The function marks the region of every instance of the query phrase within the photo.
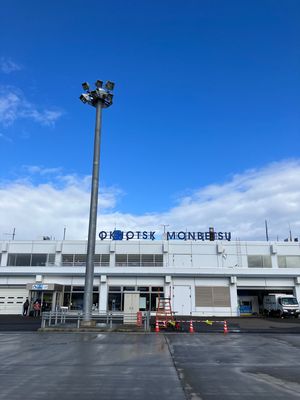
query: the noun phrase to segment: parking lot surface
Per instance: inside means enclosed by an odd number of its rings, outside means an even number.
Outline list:
[[[179,374],[188,399],[214,400],[240,399],[244,400],[281,399],[300,399],[300,335],[269,334],[233,334],[229,335],[215,334],[202,334],[187,335],[171,335],[166,336]]]
[[[300,336],[296,334],[231,334],[225,335],[221,333],[191,334],[174,334],[78,333],[49,333],[26,332],[22,333],[0,333],[0,396],[0,400],[31,399],[55,400],[126,399],[183,399],[220,400],[239,399],[246,400],[275,399],[300,399]]]
[[[186,399],[179,379],[167,344],[163,335],[123,334],[106,334],[80,333],[76,334],[60,333],[1,333],[0,338],[0,400],[53,400],[132,399],[153,399],[157,398],[181,400]]]

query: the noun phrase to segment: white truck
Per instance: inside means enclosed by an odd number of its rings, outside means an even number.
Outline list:
[[[291,316],[298,317],[300,313],[300,308],[297,299],[294,295],[279,293],[271,293],[266,296],[264,296],[263,301],[264,314],[270,316],[278,316],[282,318],[284,317]]]

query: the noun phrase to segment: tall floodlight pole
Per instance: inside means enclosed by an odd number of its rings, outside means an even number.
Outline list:
[[[114,88],[114,83],[110,81],[107,81],[103,89],[103,81],[97,80],[95,84],[96,89],[91,91],[88,82],[81,84],[86,93],[81,94],[80,99],[83,103],[86,103],[96,108],[96,118],[94,142],[94,150],[93,163],[92,180],[90,206],[88,238],[85,279],[84,296],[83,319],[83,325],[88,326],[93,325],[92,316],[93,292],[94,268],[94,261],[96,237],[98,200],[99,176],[100,153],[102,109],[112,105],[113,96],[112,92]]]

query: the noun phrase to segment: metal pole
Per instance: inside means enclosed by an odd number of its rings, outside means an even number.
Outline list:
[[[93,294],[94,263],[95,246],[96,236],[97,218],[98,198],[99,176],[100,152],[101,136],[102,102],[98,99],[96,106],[96,120],[94,142],[94,153],[93,164],[92,181],[91,194],[90,207],[89,226],[88,235],[87,254],[85,278],[84,297],[83,320],[84,325],[92,325],[91,317]]]
[[[266,236],[266,240],[269,241],[268,227],[267,220],[265,220],[265,228]]]

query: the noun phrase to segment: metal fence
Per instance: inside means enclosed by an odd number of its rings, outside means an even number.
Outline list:
[[[137,326],[141,330],[146,332],[150,331],[150,319],[151,317],[150,312],[126,313],[122,312],[101,312],[99,313],[93,313],[91,318],[95,323],[95,327],[110,329],[117,328],[117,326],[126,326],[130,327]],[[62,310],[57,311],[43,312],[42,315],[41,328],[44,329],[48,327],[56,327],[75,328],[79,329],[83,320],[83,312],[73,312]]]

